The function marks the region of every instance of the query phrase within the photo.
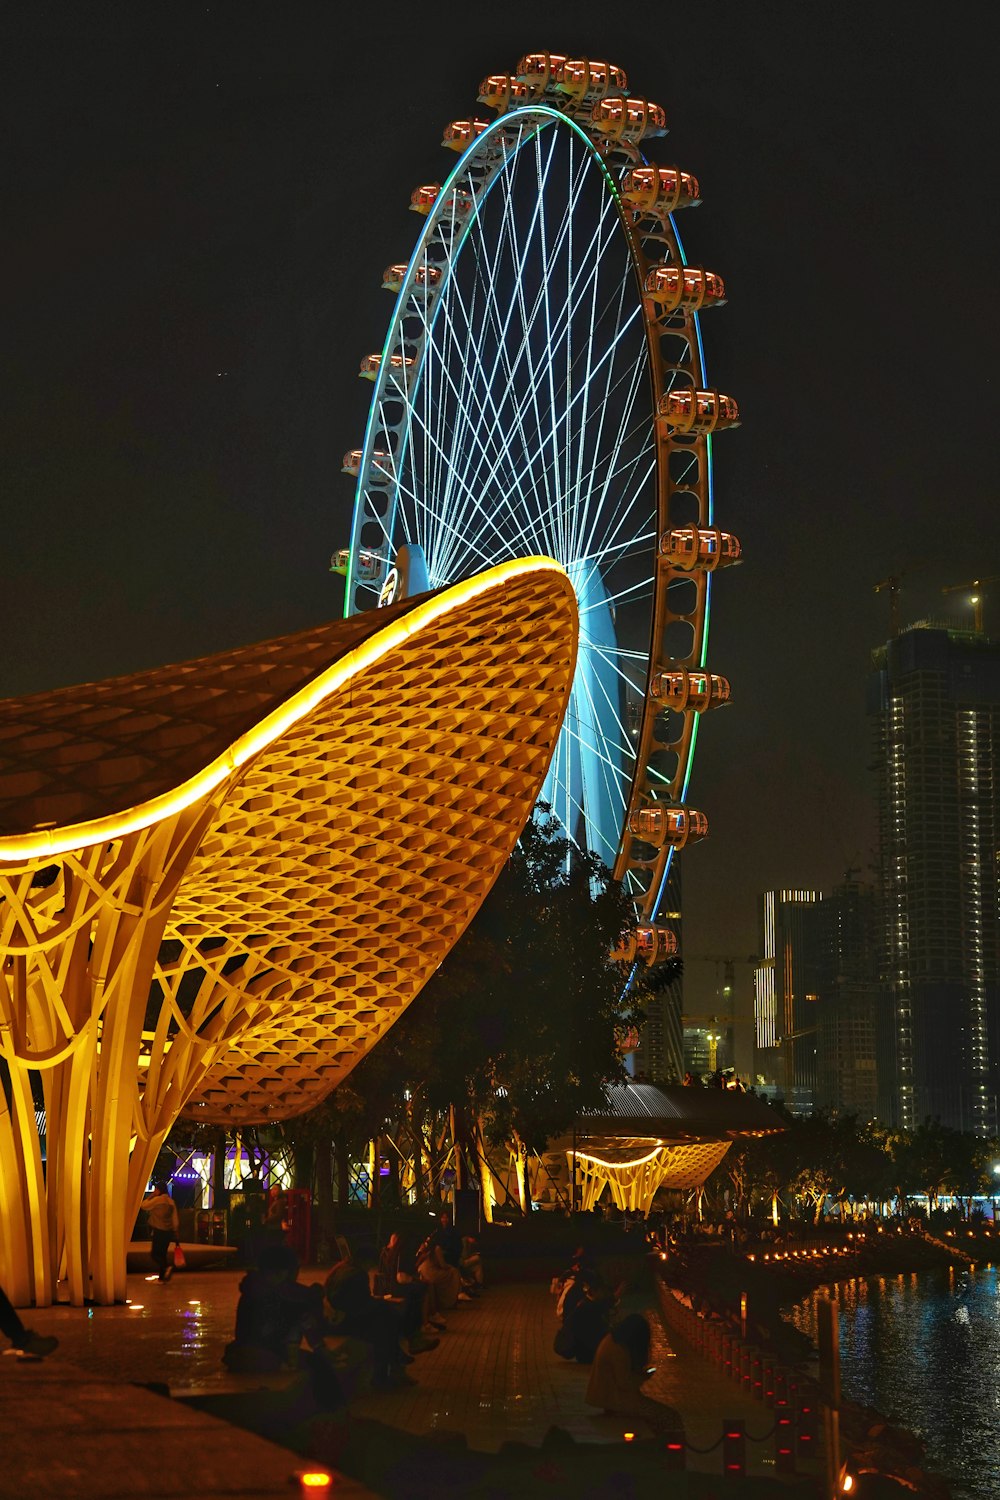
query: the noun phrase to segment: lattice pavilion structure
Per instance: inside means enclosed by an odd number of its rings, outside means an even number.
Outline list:
[[[304,632],[172,667],[0,703],[0,1279],[16,1304],[48,1304],[59,1291],[75,1305],[124,1299],[126,1243],[164,1137],[181,1112],[228,1126],[295,1116],[322,1100],[401,1014],[468,925],[517,839],[541,786],[560,728],[575,664],[578,623],[574,591],[559,566],[539,558],[504,564],[449,589]]]
[[[575,1178],[578,1203],[583,1212],[592,1210],[607,1189],[617,1209],[649,1213],[655,1194],[662,1189],[700,1190],[738,1136],[775,1134],[786,1127],[764,1101],[739,1091],[674,1086],[659,1088],[646,1084],[607,1085],[608,1110],[587,1115],[579,1121],[574,1143],[566,1149],[567,1172]]]

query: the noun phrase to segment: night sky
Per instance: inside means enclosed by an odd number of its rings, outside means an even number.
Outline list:
[[[2,695],[21,694],[137,670],[291,631],[341,614],[342,581],[326,572],[330,551],[347,541],[353,483],[339,472],[343,451],[361,443],[370,387],[355,376],[361,355],[380,348],[393,302],[379,287],[383,266],[407,258],[421,223],[406,209],[412,187],[445,174],[455,158],[437,146],[444,123],[472,112],[479,79],[539,47],[621,62],[634,89],[664,104],[672,131],[653,153],[698,175],[705,204],[679,221],[690,259],[724,273],[731,300],[703,323],[711,381],[739,398],[745,425],[715,442],[717,519],[742,537],[747,563],[717,580],[709,662],[733,682],[734,705],[705,721],[691,792],[713,823],[711,840],[688,855],[684,876],[689,1011],[708,1005],[716,970],[696,954],[748,955],[756,946],[756,894],[770,885],[827,886],[872,858],[874,827],[864,696],[870,649],[887,637],[889,602],[872,587],[888,574],[903,574],[902,616],[968,621],[970,612],[940,587],[1000,571],[995,468],[997,332],[996,9],[962,4],[933,15],[904,4],[508,5],[400,5],[344,6],[9,7],[0,34],[6,65],[2,498]],[[987,598],[986,628],[1000,634],[1000,582]]]

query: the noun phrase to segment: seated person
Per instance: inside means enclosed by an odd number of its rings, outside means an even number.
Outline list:
[[[438,1312],[450,1310],[463,1297],[461,1275],[457,1265],[449,1262],[446,1258],[439,1231],[428,1238],[417,1253],[418,1278],[432,1289],[433,1311]]]
[[[431,1238],[431,1243],[440,1247],[445,1263],[457,1268],[461,1259],[462,1237],[452,1221],[451,1215],[447,1209],[442,1209],[438,1216],[439,1226]]]
[[[297,1282],[298,1260],[292,1248],[282,1242],[267,1246],[261,1251],[258,1268],[248,1272],[241,1282],[234,1339],[224,1350],[223,1361],[232,1372],[262,1373],[297,1366],[303,1338],[313,1350],[321,1347],[324,1335],[328,1330],[323,1317],[322,1289],[319,1285],[305,1286]]]
[[[645,1395],[640,1388],[649,1376],[650,1327],[646,1318],[639,1314],[630,1314],[602,1338],[596,1352],[585,1396],[586,1402],[605,1411],[643,1420],[657,1433],[682,1430],[684,1425],[676,1410]]]
[[[408,1352],[414,1354],[437,1347],[438,1339],[433,1335],[445,1325],[432,1322],[429,1305],[431,1289],[417,1277],[412,1254],[407,1248],[398,1232],[393,1231],[379,1258],[378,1279],[384,1300],[389,1300],[399,1308],[402,1340]]]
[[[466,1236],[461,1239],[461,1256],[459,1264],[459,1269],[465,1284],[481,1289],[484,1284],[484,1273],[482,1259],[479,1249],[477,1239],[473,1236]]]
[[[358,1256],[339,1261],[332,1269],[325,1284],[325,1298],[332,1316],[333,1331],[360,1339],[371,1347],[374,1366],[374,1384],[383,1388],[392,1383],[408,1383],[403,1367],[411,1359],[401,1347],[402,1321],[398,1309],[391,1304],[373,1297],[370,1288],[371,1257]]]
[[[574,1288],[579,1294],[572,1302],[568,1296],[564,1306],[563,1325],[557,1337],[555,1349],[563,1358],[573,1359],[582,1364],[589,1364],[594,1358],[596,1351],[608,1328],[614,1304],[612,1296],[593,1273],[584,1273]]]
[[[566,1272],[562,1276],[559,1296],[556,1311],[559,1318],[564,1321],[567,1307],[571,1308],[583,1295],[582,1278],[586,1275],[596,1276],[596,1267],[592,1254],[581,1247],[576,1251]]]
[[[440,1256],[446,1266],[458,1272],[460,1281],[460,1289],[457,1300],[468,1300],[470,1296],[478,1294],[474,1280],[465,1276],[462,1270],[463,1240],[459,1231],[454,1224],[449,1210],[443,1209],[438,1216],[439,1228],[431,1237],[430,1245],[440,1251]]]

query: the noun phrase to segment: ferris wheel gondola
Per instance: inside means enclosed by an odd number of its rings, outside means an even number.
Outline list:
[[[454,581],[510,557],[542,552],[560,560],[575,585],[581,616],[580,652],[570,707],[542,796],[578,845],[599,855],[632,890],[640,922],[655,925],[673,852],[708,831],[704,815],[685,806],[699,716],[729,698],[729,684],[706,669],[710,588],[715,571],[740,560],[740,542],[713,522],[711,435],[739,423],[737,403],[706,380],[698,315],[727,299],[722,277],[686,261],[672,216],[700,201],[700,186],[691,173],[646,159],[647,143],[667,130],[662,107],[630,92],[624,71],[614,64],[536,52],[523,58],[514,72],[488,76],[478,98],[497,113],[492,123],[471,115],[446,127],[443,144],[462,153],[447,179],[417,186],[409,205],[425,218],[413,255],[382,278],[397,298],[383,349],[362,360],[361,375],[375,383],[363,448],[346,454],[343,468],[358,477],[350,544],[335,555],[333,567],[346,575],[346,614]],[[658,939],[646,948],[661,958],[670,946]]]

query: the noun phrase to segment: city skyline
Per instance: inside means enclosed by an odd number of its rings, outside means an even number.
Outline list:
[[[7,54],[18,59],[11,200],[17,258],[8,416],[4,695],[39,691],[224,649],[339,615],[342,585],[326,573],[328,555],[346,540],[352,493],[339,459],[362,436],[367,390],[355,380],[359,358],[381,344],[392,302],[378,287],[384,265],[406,258],[416,234],[408,193],[448,169],[439,129],[474,108],[477,80],[534,46],[562,46],[623,63],[636,90],[664,103],[671,128],[666,154],[700,177],[705,204],[682,225],[690,258],[725,275],[730,306],[703,321],[710,376],[741,401],[745,426],[717,448],[716,517],[744,541],[747,564],[717,580],[709,662],[733,681],[733,706],[704,725],[690,799],[709,814],[712,835],[684,861],[688,1011],[708,1004],[716,973],[696,955],[754,952],[757,895],[779,884],[830,888],[850,866],[868,871],[876,826],[864,694],[870,651],[888,637],[889,601],[873,585],[901,575],[903,620],[929,615],[958,627],[969,615],[942,587],[1000,571],[995,503],[986,480],[996,201],[992,194],[986,53],[950,61],[931,22],[908,16],[905,34],[890,7],[866,13],[863,48],[853,24],[775,4],[753,12],[721,5],[684,44],[656,8],[639,6],[611,25],[595,7],[544,27],[517,6],[482,32],[428,39],[401,6],[390,49],[373,21],[258,22],[233,35],[219,16],[103,29],[92,17],[60,22],[58,43],[34,19],[7,20]],[[1000,597],[986,597],[985,626],[998,633]]]

